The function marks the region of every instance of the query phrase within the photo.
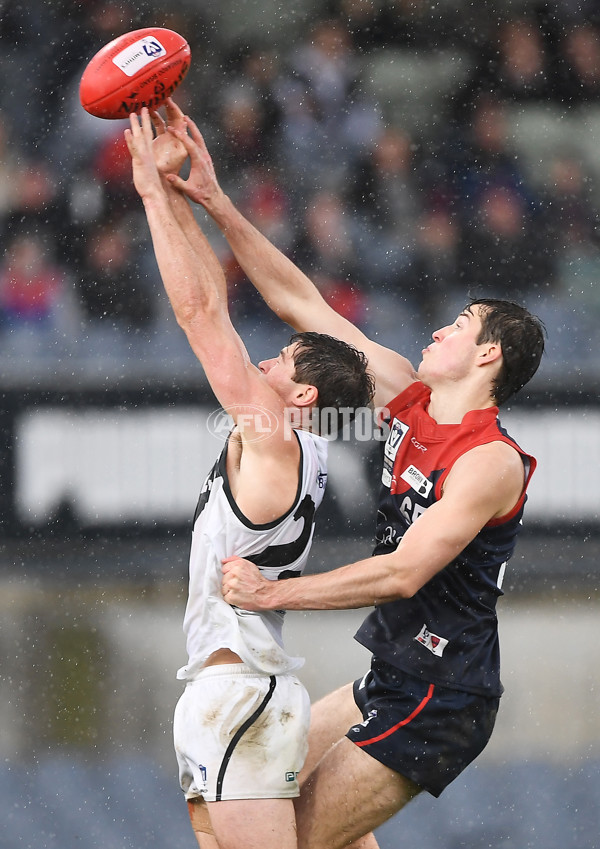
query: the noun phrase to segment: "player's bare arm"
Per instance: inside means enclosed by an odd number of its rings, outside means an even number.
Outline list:
[[[231,557],[224,564],[223,592],[227,602],[251,609],[346,609],[370,606],[412,596],[439,571],[452,562],[489,521],[508,515],[518,503],[523,491],[525,480],[523,463],[518,453],[510,446],[500,442],[493,442],[470,450],[458,460],[447,477],[441,499],[426,510],[407,530],[396,550],[388,554],[374,556],[323,574],[305,576],[293,581],[272,582],[264,580],[251,563]]]
[[[148,110],[143,110],[141,120],[132,115],[126,137],[132,160],[135,186],[144,203],[160,273],[177,320],[184,331],[194,352],[202,364],[217,399],[236,421],[243,420],[242,443],[245,451],[232,452],[232,483],[240,491],[233,496],[242,498],[245,490],[253,492],[251,521],[269,522],[292,504],[296,492],[299,449],[297,442],[285,429],[284,401],[266,382],[263,375],[250,361],[243,345],[230,320],[221,282],[216,281],[204,255],[195,249],[180,226],[161,180],[152,152],[153,130]],[[257,408],[265,410],[277,424],[265,437],[264,422],[255,416]]]
[[[179,107],[170,97],[165,102],[166,122],[158,111],[150,111],[155,133],[152,151],[173,211],[178,222],[194,250],[202,257],[209,268],[211,275],[223,298],[227,300],[227,282],[221,265],[193,212],[190,202],[184,193],[175,188],[166,178],[168,174],[179,173],[188,156],[184,143],[169,129],[186,134],[185,115]]]
[[[240,346],[229,319],[226,302],[222,295],[220,281],[216,280],[204,256],[196,251],[176,218],[156,165],[152,149],[153,133],[148,110],[144,109],[139,120],[135,115],[130,116],[130,128],[124,132],[132,160],[134,184],[144,204],[160,273],[176,317],[188,337],[194,351],[204,366],[212,386],[220,400],[220,383],[225,382],[232,369],[225,370],[225,381],[221,378],[215,366],[217,359],[224,354],[234,357],[235,372],[239,367],[239,362],[249,359]]]
[[[175,174],[166,176],[172,185],[205,208],[225,235],[238,262],[273,311],[284,321],[299,331],[310,330],[328,334],[352,344],[367,355],[370,369],[376,378],[376,391],[374,402],[377,406],[383,406],[416,379],[415,371],[409,361],[396,352],[372,342],[361,331],[331,308],[310,279],[250,223],[235,207],[222,190],[217,180],[213,163],[199,129],[191,119],[186,118],[190,136],[174,126],[171,131],[186,147],[190,157],[191,167],[189,178],[185,180]]]
[[[299,453],[296,442],[282,417],[278,398],[269,391],[266,399],[255,394],[264,388],[262,384],[255,387],[252,393],[252,402],[246,410],[236,403],[235,420],[241,427],[231,437],[227,456],[228,478],[236,503],[247,518],[257,523],[270,522],[282,514],[293,502],[296,492]],[[193,249],[206,265],[223,302],[228,302],[227,282],[220,263],[199,224],[185,195],[165,181],[169,202],[177,220]],[[158,133],[152,148],[156,159],[156,145],[166,137],[182,148],[184,159],[188,155],[183,145],[170,133],[165,133],[165,126],[154,120]],[[167,100],[167,115],[170,126],[178,126],[184,114]],[[228,332],[235,334],[239,348],[246,350],[234,327],[228,321]],[[256,433],[255,424],[262,429],[272,427],[277,431],[272,435]],[[168,164],[173,164],[175,157],[171,153]],[[286,435],[287,441],[281,444],[281,435]],[[227,360],[221,360],[221,369]],[[248,368],[253,372],[253,367],[249,363]]]

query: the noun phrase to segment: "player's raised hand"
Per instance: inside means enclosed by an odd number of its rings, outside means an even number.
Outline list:
[[[156,135],[152,147],[153,153],[158,170],[162,175],[170,174],[178,174],[188,155],[186,148],[180,139],[173,132],[168,132],[168,127],[185,134],[186,128],[185,115],[172,98],[168,98],[165,103],[166,122],[158,111],[149,111]]]
[[[164,192],[159,174],[152,151],[154,137],[151,119],[148,109],[144,107],[139,117],[135,112],[129,115],[130,126],[124,133],[127,146],[132,159],[133,181],[138,193],[143,199],[158,192]]]
[[[188,196],[191,200],[208,208],[222,192],[217,180],[213,163],[201,133],[197,126],[192,119],[186,116],[185,123],[188,132],[184,132],[177,128],[169,126],[169,132],[182,142],[190,158],[190,172],[186,181],[176,174],[168,174],[167,179],[173,186]]]

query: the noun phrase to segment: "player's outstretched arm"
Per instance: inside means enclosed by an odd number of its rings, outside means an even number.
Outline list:
[[[523,462],[514,448],[503,443],[495,442],[471,450],[456,462],[445,483],[443,497],[424,512],[407,530],[395,551],[356,562],[322,574],[304,576],[290,581],[266,581],[252,564],[240,558],[228,558],[223,565],[223,594],[227,602],[250,610],[273,609],[301,610],[322,609],[347,609],[371,606],[402,598],[411,597],[438,572],[452,562],[490,520],[508,515],[522,497],[525,484]]]
[[[168,132],[169,127],[178,132],[186,132],[185,115],[171,97],[165,101],[166,122],[157,110],[150,112],[155,133],[155,138],[152,144],[152,150],[158,170],[161,175],[168,198],[176,218],[192,247],[199,255],[209,268],[213,280],[226,304],[228,295],[225,275],[221,265],[200,225],[186,196],[165,179],[167,174],[179,173],[189,154],[184,145],[173,132]]]
[[[135,187],[143,201],[161,277],[178,322],[184,331],[193,350],[203,366],[208,380],[219,402],[238,423],[241,416],[245,421],[246,450],[248,454],[274,453],[278,460],[297,467],[298,450],[296,440],[286,438],[284,402],[250,361],[246,350],[231,323],[221,285],[215,284],[213,264],[206,262],[206,253],[197,251],[188,239],[177,218],[157,168],[152,148],[153,130],[148,110],[143,108],[140,119],[133,113],[130,117],[130,128],[124,132],[131,156]],[[259,429],[263,423],[247,413],[259,407],[269,412],[281,426],[274,427],[268,437],[260,440],[253,439],[253,428]],[[270,485],[270,489],[276,496],[278,487]]]
[[[377,389],[374,403],[382,406],[416,378],[410,362],[395,352],[374,343],[358,329],[329,306],[311,280],[246,219],[223,192],[217,180],[213,163],[199,129],[191,119],[186,118],[189,135],[174,127],[171,131],[186,147],[191,160],[191,170],[187,181],[174,174],[166,175],[172,185],[205,208],[224,234],[238,262],[273,311],[284,321],[299,331],[310,330],[329,334],[352,344],[367,355],[370,368],[376,378]]]
[[[213,163],[201,134],[194,122],[188,119],[189,136],[185,138],[177,131],[177,137],[184,141],[190,155],[191,169],[188,181],[172,175],[167,178],[194,202],[202,205],[215,221],[226,237],[241,267],[265,299],[271,309],[283,320],[299,331],[314,330],[341,337],[342,333],[352,333],[353,329],[347,327],[340,329],[343,321],[326,303],[310,279],[283,254],[241,214],[222,190],[217,180]]]
[[[257,384],[257,371],[251,364],[244,346],[232,325],[228,313],[221,267],[210,259],[214,257],[211,251],[199,251],[187,237],[175,214],[167,192],[157,168],[152,148],[153,132],[151,120],[147,109],[142,109],[141,118],[130,115],[130,128],[124,132],[132,160],[134,184],[143,202],[161,277],[178,323],[183,329],[194,352],[202,364],[208,379],[218,399],[225,409],[246,403],[258,403],[252,390]]]
[[[189,339],[190,323],[205,314],[215,315],[223,312],[224,308],[211,269],[190,243],[174,212],[156,164],[152,148],[153,138],[152,126],[148,110],[144,108],[139,119],[136,115],[130,115],[130,128],[125,131],[126,142],[131,155],[134,185],[143,202],[161,277],[176,317]]]

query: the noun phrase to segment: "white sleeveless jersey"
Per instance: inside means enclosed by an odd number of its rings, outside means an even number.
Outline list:
[[[323,498],[327,476],[327,439],[302,430],[295,430],[301,449],[298,489],[293,506],[280,518],[267,524],[255,525],[242,514],[233,498],[226,473],[227,445],[204,483],[195,514],[190,557],[189,595],[184,619],[188,664],[178,671],[177,678],[192,681],[209,656],[218,648],[228,648],[237,654],[243,662],[256,671],[271,675],[288,672],[302,666],[304,659],[287,656],[282,642],[283,611],[248,612],[231,606],[221,597],[222,559],[234,555],[249,559],[257,565],[264,576],[273,580],[300,575],[307,561],[314,530],[314,515]]]

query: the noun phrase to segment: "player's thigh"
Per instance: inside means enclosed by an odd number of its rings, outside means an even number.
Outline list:
[[[379,845],[372,831],[366,835],[353,842],[346,847],[346,849],[380,849]]]
[[[347,846],[367,834],[387,820],[420,792],[420,788],[414,783],[380,763],[344,737],[324,756],[303,785],[300,797],[296,802],[296,814],[299,849],[336,849]]]
[[[252,800],[230,800],[206,803],[218,849],[296,849],[297,845],[295,815],[292,799],[254,799]],[[206,848],[201,844],[202,849]]]
[[[194,832],[199,848],[200,849],[220,849],[215,837],[202,832]]]
[[[192,827],[200,849],[220,849],[214,835],[208,811],[207,804],[200,796],[187,801],[188,810]]]
[[[363,717],[355,702],[353,694],[353,683],[345,685],[322,698],[312,706],[308,742],[308,753],[302,770],[299,777],[301,786],[320,760],[346,733],[351,726],[362,721]]]

